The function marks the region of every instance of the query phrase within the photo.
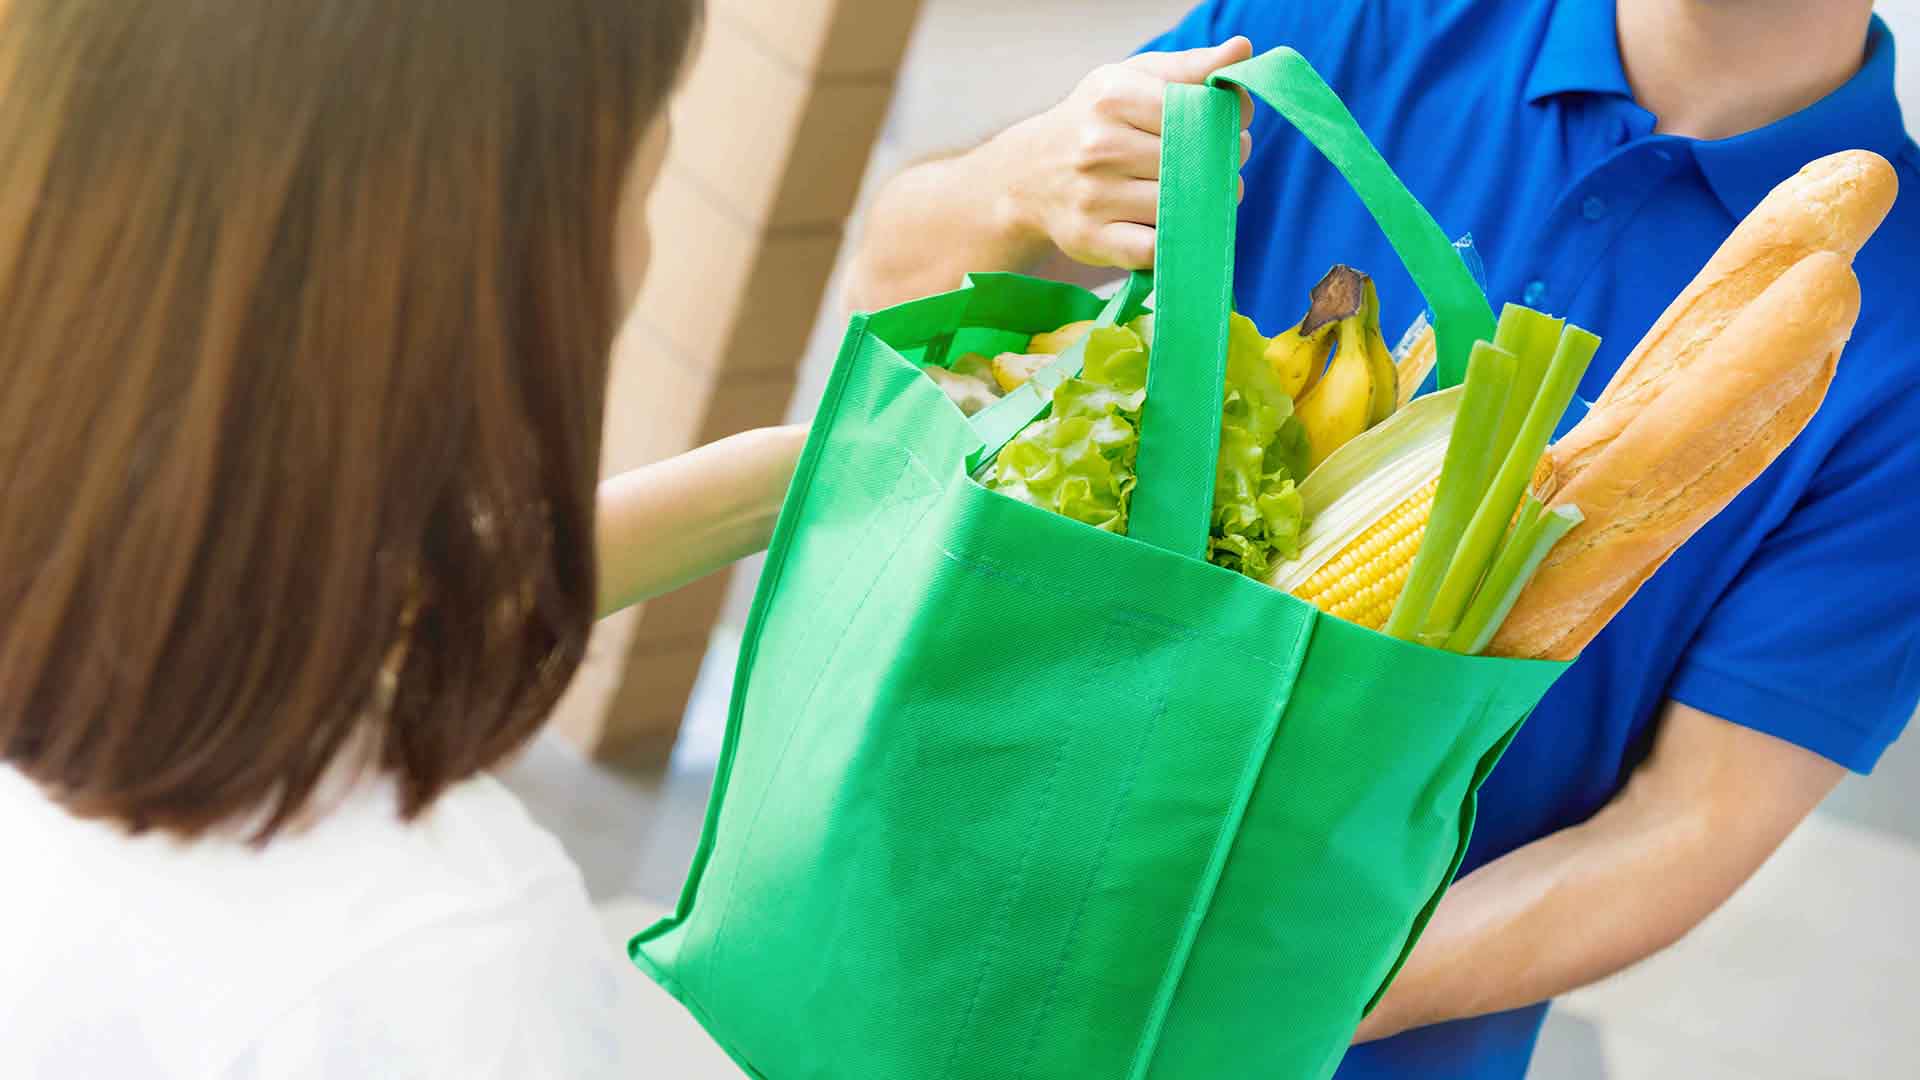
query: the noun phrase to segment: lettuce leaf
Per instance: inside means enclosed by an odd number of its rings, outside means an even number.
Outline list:
[[[985,481],[989,488],[1104,530],[1124,534],[1138,448],[1138,422],[1145,395],[1151,320],[1147,315],[1126,326],[1100,329],[1090,335],[1082,374],[1055,388],[1051,413],[1017,435],[999,454]],[[1265,362],[1266,339],[1248,318],[1231,316],[1226,383],[1209,555],[1217,565],[1262,578],[1273,564],[1298,554],[1305,513],[1296,483],[1306,472],[1307,449],[1304,431],[1293,414],[1293,404]]]
[[[986,481],[988,488],[1107,531],[1124,534],[1130,493],[1135,483],[1139,412],[1145,397],[1147,347],[1140,337],[1124,327],[1096,329],[1089,337],[1081,376],[1063,381],[1053,392],[1051,412],[1022,431],[1001,450]]]

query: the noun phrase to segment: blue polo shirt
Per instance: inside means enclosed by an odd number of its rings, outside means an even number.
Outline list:
[[[1895,96],[1894,41],[1876,18],[1860,73],[1829,97],[1764,129],[1712,143],[1654,134],[1655,117],[1634,102],[1622,67],[1610,0],[1371,0],[1349,4],[1211,0],[1149,48],[1183,50],[1246,34],[1259,51],[1287,43],[1301,51],[1344,98],[1362,126],[1450,235],[1471,234],[1487,266],[1490,296],[1554,311],[1605,338],[1581,394],[1592,400],[1636,342],[1761,197],[1811,159],[1847,148],[1870,148],[1895,163],[1905,195],[1856,262],[1864,310],[1824,406],[1793,447],[1647,583],[1541,705],[1486,785],[1466,872],[1536,839],[1585,820],[1615,795],[1646,752],[1661,705],[1671,698],[1866,772],[1902,729],[1920,700],[1920,390],[1920,154],[1905,133]],[[1239,228],[1237,305],[1270,332],[1299,318],[1308,287],[1334,262],[1358,265],[1378,278],[1390,340],[1423,306],[1408,277],[1358,201],[1310,146],[1263,106],[1257,116]],[[1523,1078],[1545,1006],[1422,1030],[1354,1050],[1338,1074],[1341,1078]]]

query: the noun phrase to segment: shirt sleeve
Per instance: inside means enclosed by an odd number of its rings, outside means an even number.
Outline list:
[[[1920,443],[1912,439],[1913,417],[1904,394],[1845,434],[1822,464],[1792,513],[1769,534],[1715,607],[1681,663],[1668,694],[1686,705],[1803,746],[1857,772],[1869,773],[1887,746],[1901,733],[1920,701],[1920,571],[1914,553],[1920,527]]]
[[[614,944],[605,938],[585,899],[553,886],[524,901],[419,928],[352,963],[271,1024],[221,1076],[221,1080],[347,1080],[375,1076],[397,1080],[609,1080],[649,1074],[631,1033],[641,1026],[625,1014],[633,1000],[620,980],[643,976],[622,969]]]

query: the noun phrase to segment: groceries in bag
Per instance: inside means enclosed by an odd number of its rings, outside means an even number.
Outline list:
[[[1622,364],[1592,409],[1557,443],[1546,445],[1600,342],[1586,331],[1514,304],[1505,308],[1493,341],[1476,343],[1464,385],[1413,401],[1438,352],[1432,328],[1417,323],[1395,356],[1379,333],[1377,294],[1365,273],[1337,265],[1311,291],[1308,315],[1270,340],[1243,316],[1232,315],[1211,561],[1262,579],[1336,616],[1402,639],[1461,653],[1559,660],[1573,659],[1673,552],[1755,479],[1804,428],[1819,406],[1858,314],[1859,294],[1850,263],[1891,207],[1898,181],[1885,160],[1865,150],[1819,158],[1779,186],[1748,216]],[[1088,338],[1086,367],[1054,390],[1054,410],[1007,445],[983,479],[987,487],[1110,531],[1124,533],[1151,335],[1144,316],[1129,328],[1077,323],[1032,338],[1027,354],[962,358],[934,377],[969,415],[990,397],[1021,385],[1065,349]]]
[[[1576,656],[1668,557],[1755,479],[1808,424],[1823,397],[1859,311],[1859,294],[1850,261],[1889,212],[1898,180],[1885,159],[1863,150],[1818,159],[1781,184],[1746,218],[1622,364],[1588,414],[1546,453],[1533,476],[1522,517],[1508,529],[1500,570],[1519,570],[1525,588],[1509,600],[1504,577],[1472,601],[1495,618],[1492,627],[1435,641],[1431,620],[1417,618],[1424,596],[1404,593],[1436,499],[1440,470],[1433,431],[1410,424],[1369,434],[1377,443],[1401,440],[1414,444],[1395,457],[1380,446],[1353,446],[1347,453],[1400,461],[1400,472],[1381,471],[1375,489],[1351,480],[1326,496],[1339,475],[1311,476],[1302,492],[1311,518],[1301,557],[1275,571],[1273,584],[1389,634],[1455,649],[1509,657],[1567,660]],[[1356,575],[1342,590],[1329,589],[1329,564]],[[1428,456],[1409,471],[1405,456],[1423,444]],[[1346,599],[1371,588],[1364,604]],[[1557,544],[1541,537],[1565,529]]]

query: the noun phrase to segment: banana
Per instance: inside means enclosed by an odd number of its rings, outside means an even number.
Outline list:
[[[1336,322],[1316,327],[1318,334],[1337,333],[1337,347],[1324,375],[1309,385],[1297,400],[1296,412],[1308,436],[1311,469],[1348,441],[1391,416],[1399,404],[1398,370],[1379,329],[1377,292],[1370,277],[1345,267],[1336,267],[1316,289],[1316,294],[1326,290],[1329,300],[1336,287],[1353,299]],[[1316,307],[1330,307],[1316,295]],[[1312,313],[1302,326],[1313,322]]]
[[[1266,360],[1287,394],[1297,400],[1311,388],[1325,368],[1334,343],[1332,331],[1335,324],[1326,324],[1309,334],[1303,334],[1298,326],[1289,329],[1273,339],[1266,351]]]
[[[1058,355],[1089,334],[1096,324],[1092,321],[1083,321],[1069,324],[1051,332],[1035,335],[1031,340],[1027,350],[1029,354]]]
[[[1316,467],[1341,446],[1367,429],[1371,421],[1377,395],[1373,364],[1362,335],[1345,319],[1340,324],[1341,343],[1325,373],[1296,403],[1295,413],[1305,429],[1309,446],[1309,470]]]
[[[1057,358],[1053,355],[1044,353],[1030,354],[1002,353],[991,362],[991,372],[1002,393],[1010,393],[1026,383],[1039,371],[1049,365]]]
[[[1290,396],[1298,400],[1311,391],[1327,368],[1329,356],[1333,353],[1337,325],[1359,312],[1365,303],[1366,275],[1344,264],[1336,264],[1310,290],[1308,311],[1297,325],[1275,338],[1269,346],[1266,359]]]
[[[1360,324],[1360,339],[1367,352],[1372,373],[1374,393],[1370,413],[1370,425],[1382,422],[1392,415],[1399,403],[1398,370],[1380,329],[1378,296],[1374,282],[1368,277],[1364,282],[1364,300],[1360,311],[1355,318]]]

